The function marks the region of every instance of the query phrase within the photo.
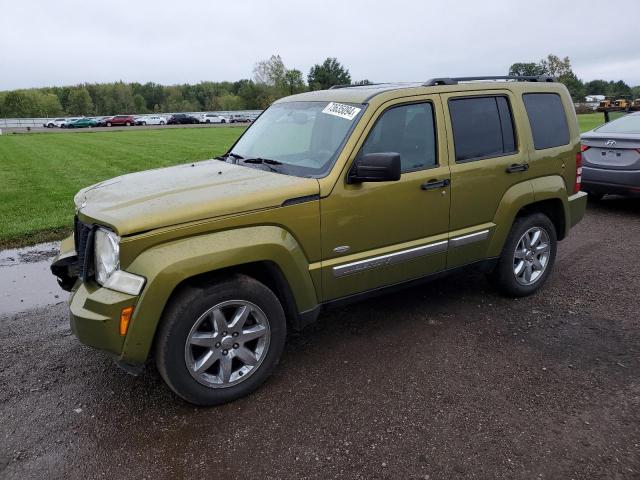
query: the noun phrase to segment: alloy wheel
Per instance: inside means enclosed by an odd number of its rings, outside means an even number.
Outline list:
[[[513,259],[513,273],[517,282],[523,285],[531,285],[537,282],[542,276],[547,267],[549,261],[551,250],[549,234],[546,230],[537,226],[529,229],[521,236],[516,246]]]
[[[271,332],[268,318],[258,306],[250,302],[242,300],[231,300],[217,304],[205,312],[197,319],[187,337],[185,345],[185,360],[187,368],[192,377],[200,383],[211,388],[223,388],[235,385],[245,380],[257,370],[263,361],[269,348]]]

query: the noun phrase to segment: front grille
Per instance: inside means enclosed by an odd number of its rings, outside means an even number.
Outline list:
[[[90,278],[93,273],[93,238],[94,230],[93,226],[84,223],[80,221],[75,216],[74,225],[74,234],[75,246],[78,259],[78,265],[80,273],[79,277],[83,282]]]

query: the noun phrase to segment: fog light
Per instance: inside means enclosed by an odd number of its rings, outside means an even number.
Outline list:
[[[125,336],[126,335],[134,308],[135,307],[129,306],[131,307],[126,307],[121,310],[120,319],[120,336]]]

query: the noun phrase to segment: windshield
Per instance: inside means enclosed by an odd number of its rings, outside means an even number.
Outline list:
[[[276,171],[297,176],[318,177],[325,176],[331,168],[350,132],[364,110],[364,104],[340,104],[332,102],[285,102],[272,105],[259,117],[233,147],[232,152],[236,157],[241,155],[244,159],[259,158],[273,160],[281,163]]]
[[[631,114],[605,124],[595,130],[601,133],[633,133],[640,134],[640,115],[636,114]]]

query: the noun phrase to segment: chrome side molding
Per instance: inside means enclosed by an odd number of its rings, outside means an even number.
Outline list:
[[[489,234],[489,229],[480,231],[450,239],[450,246],[453,248],[484,240],[488,238]]]
[[[332,269],[334,277],[340,277],[356,273],[375,268],[397,264],[411,259],[434,253],[444,252],[449,247],[454,248],[485,240],[489,237],[490,229],[486,229],[480,231],[436,242],[421,246],[399,251],[362,260],[335,266]],[[341,253],[337,250],[343,247],[336,247],[333,252]]]
[[[363,260],[340,265],[333,267],[333,273],[335,277],[340,277],[351,274],[378,267],[396,264],[407,260],[433,253],[446,251],[448,242],[447,240],[441,241],[422,246],[400,251]]]

